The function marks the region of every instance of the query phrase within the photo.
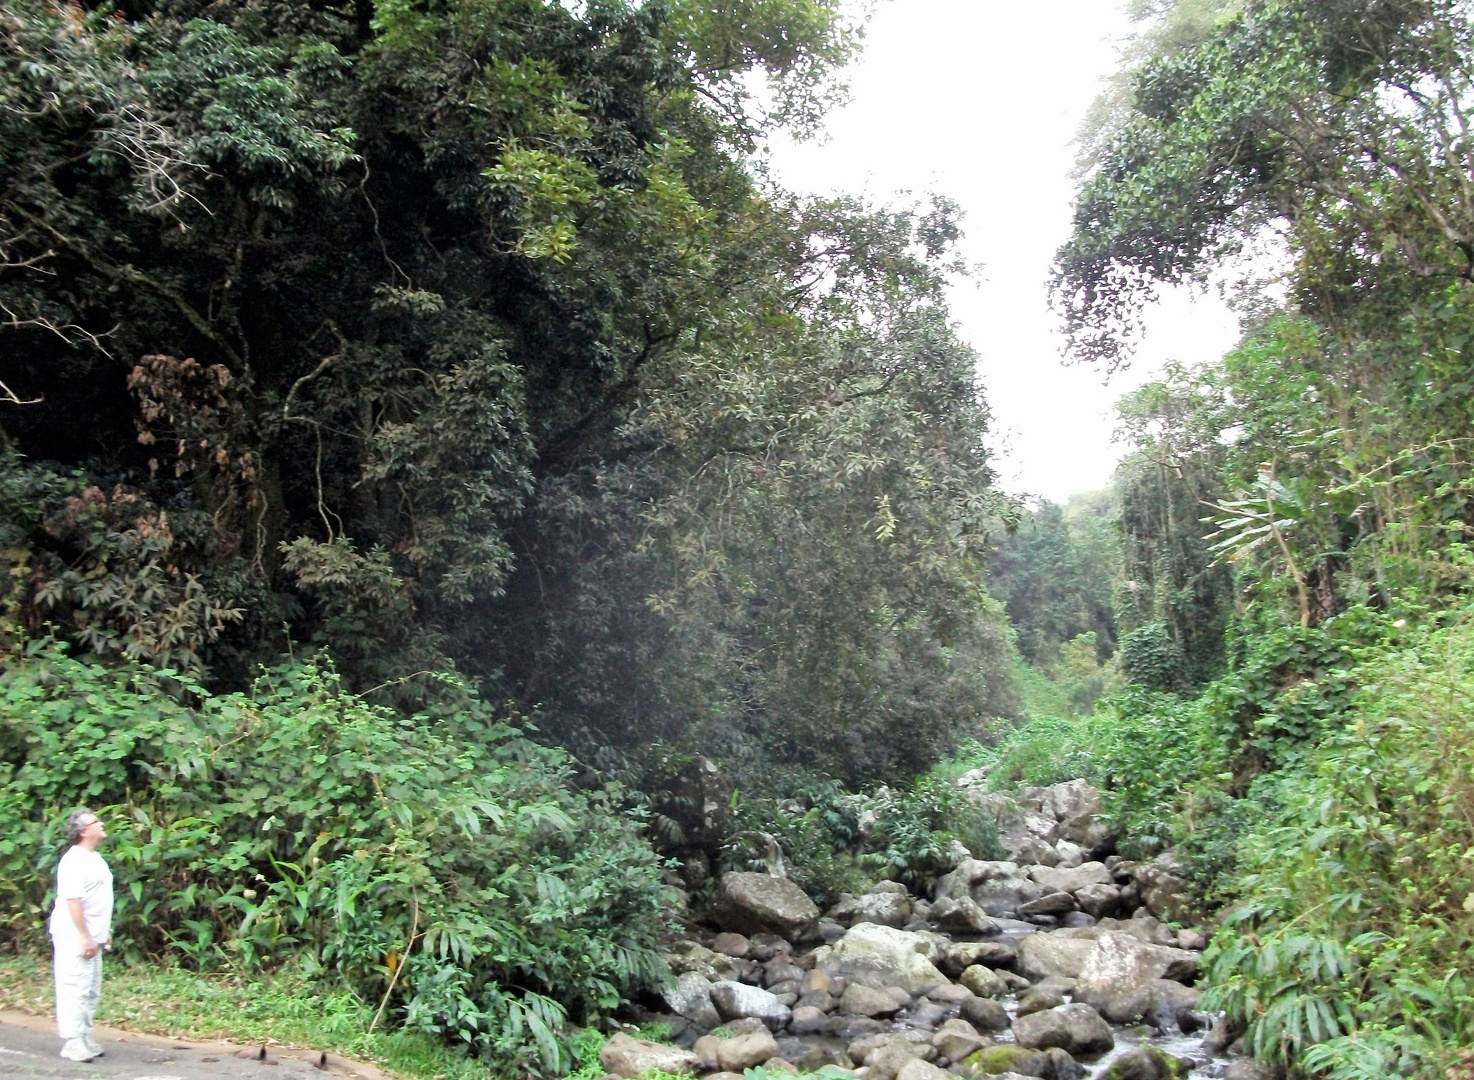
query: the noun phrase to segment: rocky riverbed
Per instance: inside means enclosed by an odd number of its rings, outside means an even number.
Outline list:
[[[1058,1080],[1172,1080],[1186,1076],[1268,1080],[1268,1069],[1234,1053],[1233,1033],[1199,1010],[1198,965],[1208,932],[1193,922],[1189,892],[1170,856],[1140,864],[1107,854],[1115,845],[1101,818],[1098,793],[1082,780],[1005,797],[978,792],[977,799],[997,821],[1010,861],[981,861],[960,849],[955,867],[935,882],[929,897],[914,897],[903,885],[885,881],[863,896],[846,896],[823,914],[797,886],[780,876],[742,872],[721,875],[709,926],[696,925],[667,955],[676,978],[662,1006],[641,1018],[670,1026],[673,1046],[617,1034],[607,1043],[600,1061],[612,1076],[632,1078],[651,1068],[721,1080],[742,1080],[743,1070],[761,1065],[770,1075],[820,1069],[865,1080],[949,1080],[953,1077]]]

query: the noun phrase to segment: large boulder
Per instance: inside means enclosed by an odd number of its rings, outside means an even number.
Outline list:
[[[896,1080],[953,1080],[952,1075],[936,1065],[919,1058],[913,1058],[902,1066],[896,1073]]]
[[[987,937],[999,934],[999,927],[970,896],[956,897],[945,897],[932,904],[929,915],[931,922],[941,930],[950,933]]]
[[[1189,920],[1195,912],[1195,897],[1184,868],[1178,859],[1171,852],[1161,854],[1148,863],[1136,867],[1135,876],[1140,885],[1143,904],[1153,916],[1166,921],[1179,922]]]
[[[1099,813],[1101,809],[1100,792],[1084,778],[1045,787],[1026,787],[1018,794],[1017,801],[1022,808],[1047,815],[1058,821],[1083,813]]]
[[[1036,933],[1025,938],[1019,943],[1015,967],[1021,974],[1034,981],[1054,976],[1079,977],[1087,958],[1097,945],[1092,936],[1083,936],[1078,930],[1063,930],[1046,933]]]
[[[1073,996],[1075,1001],[1092,1005],[1113,1023],[1128,1023],[1141,1019],[1151,1007],[1151,985],[1154,980],[1166,979],[1187,984],[1196,979],[1200,955],[1184,950],[1145,943],[1127,933],[1107,931],[1101,934],[1079,970]]]
[[[1017,838],[1015,843],[1009,847],[1009,853],[1013,861],[1021,865],[1037,865],[1054,866],[1061,861],[1055,846],[1042,840],[1033,834],[1026,834]]]
[[[1136,1047],[1127,1051],[1114,1061],[1102,1076],[1102,1080],[1180,1080],[1188,1076],[1191,1067],[1189,1063],[1153,1047]]]
[[[1013,1073],[1026,1076],[1041,1077],[1049,1075],[1052,1063],[1043,1052],[1011,1044],[1003,1044],[984,1048],[967,1057],[962,1064],[974,1072],[989,1076]]]
[[[608,1073],[627,1078],[635,1078],[648,1071],[682,1074],[693,1074],[697,1071],[698,1057],[691,1051],[675,1046],[635,1039],[621,1032],[613,1035],[605,1044],[600,1053],[600,1065]]]
[[[729,980],[723,980],[712,984],[710,992],[712,1002],[724,1021],[752,1018],[760,1021],[771,1030],[778,1030],[787,1024],[791,1015],[790,1009],[771,992],[757,987]]]
[[[1027,1048],[1041,1050],[1057,1047],[1065,1050],[1072,1055],[1087,1056],[1103,1053],[1114,1047],[1114,1039],[1109,1026],[1096,1010],[1085,1004],[1075,1003],[1044,1010],[1019,1017],[1014,1021],[1013,1030],[1018,1044]]]
[[[919,934],[863,922],[855,926],[831,946],[822,947],[814,951],[815,968],[827,974],[878,987],[899,987],[912,996],[919,996],[948,981],[944,975],[925,955],[934,944]]]
[[[688,973],[679,977],[674,984],[666,988],[663,995],[667,1005],[672,1012],[689,1020],[702,1029],[709,1030],[717,1026],[721,1019],[712,1003],[710,995],[710,982],[700,974]]]
[[[1007,995],[1011,989],[1008,983],[993,969],[979,965],[975,965],[963,971],[960,977],[961,984],[974,995],[981,998],[999,998]]]
[[[935,961],[944,972],[955,979],[967,967],[980,964],[989,967],[1009,967],[1014,964],[1017,953],[1015,947],[1002,941],[950,942],[941,952]]]
[[[825,913],[827,917],[847,926],[862,922],[867,922],[899,928],[903,927],[911,918],[912,908],[909,897],[903,892],[877,891],[856,897],[846,893]]]
[[[1114,915],[1119,909],[1121,901],[1121,889],[1113,884],[1091,884],[1078,889],[1074,894],[1079,909],[1098,919]]]
[[[897,988],[878,988],[855,982],[847,986],[839,1001],[839,1009],[843,1014],[883,1018],[892,1017],[909,1004],[909,996]]]
[[[1091,885],[1114,884],[1114,875],[1101,862],[1088,862],[1075,867],[1030,867],[1027,875],[1047,893],[1059,892],[1072,893]]]
[[[724,1071],[738,1073],[763,1063],[780,1053],[776,1040],[769,1031],[761,1031],[721,1040],[716,1049],[719,1066]]]
[[[789,940],[801,938],[813,929],[820,915],[819,909],[803,890],[789,880],[761,873],[729,872],[721,876],[712,909],[714,918],[723,929],[742,934],[754,934],[769,930]]]

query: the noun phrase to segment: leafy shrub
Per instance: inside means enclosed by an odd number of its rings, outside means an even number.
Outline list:
[[[1221,1007],[1247,1027],[1247,1038],[1256,1053],[1338,1080],[1389,1075],[1440,1077],[1454,1049],[1474,1043],[1474,960],[1474,860],[1474,739],[1469,702],[1474,699],[1474,625],[1466,621],[1415,647],[1370,657],[1351,674],[1362,688],[1351,703],[1350,720],[1297,768],[1283,772],[1275,784],[1282,809],[1243,840],[1243,897],[1205,959],[1212,988],[1208,1007]]]
[[[738,799],[735,818],[741,830],[727,846],[726,863],[733,868],[758,868],[764,865],[763,854],[751,844],[750,834],[763,831],[774,837],[792,862],[791,877],[824,904],[833,901],[842,892],[857,891],[877,874],[920,889],[956,864],[952,846],[959,841],[978,859],[1000,859],[1006,856],[992,819],[960,789],[943,779],[925,775],[908,790],[897,791],[884,786],[868,794],[847,793],[835,782],[812,786],[799,798]]]
[[[39,935],[65,809],[84,802],[99,810],[113,829],[107,855],[116,877],[118,945],[130,957],[172,954],[197,967],[234,962],[250,969],[287,963],[340,978],[408,1027],[442,1034],[509,1068],[560,1072],[568,1063],[564,1018],[583,1020],[612,1009],[626,991],[663,976],[655,947],[664,900],[656,857],[641,840],[616,788],[574,792],[562,752],[538,746],[453,684],[441,715],[404,718],[343,690],[330,666],[317,659],[264,672],[247,693],[215,696],[171,673],[138,666],[113,670],[76,661],[53,641],[37,641],[0,668],[0,816],[11,824],[0,839],[0,923],[14,941]]]

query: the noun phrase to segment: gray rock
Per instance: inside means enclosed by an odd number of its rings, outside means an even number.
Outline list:
[[[1091,884],[1114,884],[1113,875],[1101,862],[1089,862],[1073,868],[1057,867],[1030,867],[1027,875],[1047,892],[1060,892],[1073,893]]]
[[[1198,954],[1179,949],[1147,944],[1126,933],[1106,932],[1101,934],[1078,974],[1079,980],[1073,994],[1075,1000],[1092,1005],[1111,1022],[1126,1023],[1139,1020],[1151,1006],[1150,984],[1159,978],[1188,983],[1196,977],[1199,960]]]
[[[1018,910],[1020,915],[1026,917],[1038,915],[1055,915],[1074,910],[1076,905],[1074,897],[1070,892],[1052,892],[1044,895],[1037,899],[1021,905]]]
[[[715,976],[718,963],[727,959],[695,942],[689,941],[679,941],[674,944],[665,958],[673,974],[680,975],[688,973],[696,973],[711,978]]]
[[[1054,846],[1056,858],[1052,865],[1067,868],[1077,867],[1087,861],[1087,852],[1079,845],[1065,839],[1057,839]]]
[[[828,973],[816,969],[805,972],[801,989],[802,993],[826,992],[830,991],[833,984],[831,977]]]
[[[862,922],[867,922],[899,928],[904,926],[910,918],[912,909],[909,897],[904,890],[900,893],[889,891],[874,891],[858,897],[845,894],[825,913],[826,917],[847,926]]]
[[[1006,996],[1010,989],[1009,985],[995,970],[979,965],[975,965],[963,971],[959,980],[964,987],[977,997],[995,998]]]
[[[1074,896],[1079,908],[1097,919],[1114,915],[1119,909],[1121,894],[1119,887],[1113,884],[1097,883],[1084,886],[1074,892]]]
[[[700,1061],[694,1052],[670,1045],[637,1040],[621,1032],[612,1036],[605,1044],[600,1053],[600,1064],[608,1073],[627,1078],[637,1078],[644,1072],[652,1070],[670,1073],[694,1073]]]
[[[1168,852],[1139,867],[1135,875],[1142,887],[1142,901],[1151,914],[1163,920],[1180,922],[1192,917],[1196,906],[1194,894],[1181,863],[1172,853]]]
[[[924,954],[931,944],[916,934],[863,922],[853,927],[833,945],[815,949],[815,968],[831,975],[874,986],[897,986],[914,996],[923,995],[934,987],[946,982],[946,978]]]
[[[796,1015],[798,1007],[814,1008],[825,1013],[832,1012],[838,1006],[834,997],[826,991],[816,991],[799,996],[793,1007]]]
[[[1073,1055],[1096,1055],[1112,1049],[1115,1043],[1109,1026],[1096,1010],[1085,1004],[1076,1003],[1061,1006],[1017,1018],[1012,1026],[1018,1044],[1031,1049],[1042,1050],[1057,1046]]]
[[[1041,865],[1052,867],[1060,862],[1059,854],[1054,845],[1048,843],[1031,833],[1027,833],[1017,839],[1008,851],[1013,860],[1022,866]]]
[[[950,976],[955,977],[968,967],[978,964],[989,967],[1009,967],[1015,962],[1017,954],[1015,947],[1001,941],[949,943],[938,959],[938,966]]]
[[[726,1022],[722,1027],[729,1037],[746,1034],[759,1033],[769,1029],[762,1019],[751,1017],[746,1017]]]
[[[1063,930],[1046,933],[1036,933],[1020,941],[1015,967],[1021,974],[1034,981],[1057,975],[1078,978],[1087,958],[1095,947],[1095,942],[1091,937],[1081,936],[1089,931]]]
[[[1224,1075],[1224,1080],[1277,1080],[1278,1075],[1274,1067],[1267,1063],[1248,1059],[1244,1059],[1233,1063]]]
[[[760,873],[728,872],[721,876],[711,910],[719,926],[731,932],[754,935],[768,930],[790,941],[813,931],[821,913],[813,902],[794,882]]]
[[[738,1020],[748,1018],[759,1020],[772,1031],[787,1025],[791,1015],[790,1009],[768,991],[741,983],[725,980],[712,984],[710,992],[712,1001],[724,1021]]]
[[[724,1071],[740,1072],[760,1064],[778,1054],[778,1044],[771,1033],[763,1031],[720,1040],[716,1050],[719,1067]]]
[[[926,998],[933,1002],[949,1005],[959,1005],[973,995],[967,988],[956,984],[942,984],[927,992]]]
[[[1135,1047],[1125,1052],[1113,1062],[1103,1075],[1102,1080],[1177,1080],[1187,1076],[1189,1067],[1187,1063],[1153,1047]]]
[[[716,952],[739,959],[746,958],[750,947],[749,939],[741,934],[725,932],[717,934],[712,943],[712,949]]]
[[[1148,1002],[1144,1017],[1151,1024],[1164,1031],[1180,1031],[1190,1033],[1202,1025],[1195,1011],[1203,991],[1171,980],[1157,979],[1147,984],[1146,990]]]
[[[917,1058],[906,1063],[896,1072],[896,1080],[953,1080],[950,1074],[932,1063]]]
[[[867,1016],[885,1018],[893,1016],[907,1005],[909,999],[903,993],[897,994],[885,989],[876,988],[854,982],[845,991],[839,1002],[839,1010],[848,1015]]]
[[[1004,1006],[994,999],[974,997],[960,1005],[960,1016],[982,1031],[999,1031],[1007,1029],[1012,1022]]]
[[[820,918],[817,928],[817,932],[819,939],[826,943],[831,943],[842,937],[845,931],[845,927],[837,921],[826,918]]]
[[[1067,928],[1083,928],[1095,926],[1098,921],[1095,917],[1082,911],[1070,911],[1060,916],[1060,926]]]
[[[1020,999],[1017,1009],[1017,1016],[1022,1017],[1055,1008],[1066,1004],[1065,995],[1056,989],[1047,987],[1040,987],[1032,990]]]
[[[1088,1075],[1088,1070],[1079,1064],[1069,1052],[1061,1048],[1050,1048],[1044,1052],[1049,1062],[1049,1072],[1050,1080],[1081,1080]]]
[[[997,925],[971,897],[945,897],[932,904],[930,914],[931,921],[941,930],[951,933],[960,933],[985,937],[998,935],[999,929]]]
[[[1047,891],[1030,878],[1021,875],[1008,878],[992,878],[977,883],[972,889],[972,898],[987,915],[998,917],[1010,917],[1016,915],[1021,905],[1037,899]],[[1034,869],[1043,870],[1049,869],[1040,867]]]
[[[784,954],[771,960],[763,965],[763,984],[770,989],[777,984],[787,982],[801,983],[806,973],[793,963],[790,954]]]
[[[793,1008],[788,1027],[795,1035],[825,1033],[829,1032],[832,1024],[827,1014],[819,1008],[800,1004]]]
[[[675,983],[664,991],[663,996],[668,1007],[675,1013],[709,1031],[721,1021],[710,998],[710,983],[703,976],[693,973],[688,973],[679,977]]]
[[[1004,878],[1015,878],[1021,875],[1017,863],[1002,861],[984,861],[969,859],[962,862],[952,871],[938,879],[934,893],[933,899],[938,900],[950,897],[957,898],[970,895],[975,886],[986,881]]]
[[[1187,950],[1201,952],[1207,948],[1207,937],[1202,931],[1190,928],[1185,928],[1178,931],[1177,938],[1177,947]]]

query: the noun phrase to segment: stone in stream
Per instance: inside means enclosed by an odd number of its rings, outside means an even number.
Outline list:
[[[940,1056],[950,1062],[961,1061],[972,1053],[990,1044],[988,1039],[980,1034],[973,1025],[962,1019],[952,1019],[946,1021],[932,1038],[931,1043],[937,1050]]]
[[[826,917],[846,926],[867,922],[899,928],[903,927],[911,918],[912,906],[908,895],[891,891],[874,891],[858,897],[846,893],[825,913]]]
[[[816,1007],[803,1005],[797,1005],[792,1011],[788,1029],[796,1035],[826,1033],[831,1030],[831,1021],[826,1012]]]
[[[1127,1051],[1114,1061],[1102,1075],[1101,1080],[1181,1080],[1189,1074],[1190,1064],[1153,1047],[1137,1047]]]
[[[1062,930],[1046,933],[1037,933],[1023,939],[1018,946],[1016,969],[1032,981],[1058,975],[1078,978],[1087,958],[1095,947],[1095,935],[1091,928],[1083,930]]]
[[[943,897],[931,905],[930,920],[941,930],[948,933],[958,933],[986,937],[997,936],[1000,928],[970,896],[958,897]]]
[[[1151,983],[1158,978],[1190,983],[1197,975],[1199,955],[1185,950],[1147,944],[1126,933],[1106,932],[1101,934],[1081,968],[1073,995],[1075,1000],[1094,1006],[1109,1020],[1116,1023],[1134,1022],[1144,1016],[1151,1006]]]
[[[867,1054],[864,1061],[869,1080],[893,1080],[910,1061],[935,1056],[936,1050],[928,1044],[924,1045],[899,1041],[893,1041]]]
[[[1020,915],[1026,917],[1038,915],[1056,915],[1071,911],[1077,907],[1074,895],[1061,891],[1046,894],[1037,899],[1021,905],[1018,909]]]
[[[699,1060],[695,1053],[678,1047],[635,1039],[621,1032],[612,1036],[605,1044],[600,1053],[600,1064],[608,1073],[627,1078],[635,1078],[648,1071],[683,1074],[695,1073]]]
[[[727,932],[716,934],[711,946],[713,951],[738,959],[742,959],[746,957],[750,948],[749,939],[744,935]]]
[[[1087,860],[1087,853],[1082,847],[1066,839],[1057,839],[1054,848],[1056,857],[1053,863],[1045,864],[1068,868],[1078,867]]]
[[[959,1005],[968,1000],[973,996],[972,992],[963,986],[955,984],[942,984],[929,991],[926,997],[929,1001],[941,1004],[952,1005]]]
[[[893,1016],[909,1004],[909,994],[897,988],[877,988],[854,982],[847,987],[839,1002],[839,1010],[848,1015],[888,1018]]]
[[[991,1076],[1012,1073],[1036,1077],[1047,1077],[1050,1061],[1043,1052],[1016,1045],[1003,1044],[984,1048],[964,1059],[963,1065],[976,1072]]]
[[[1050,1080],[1081,1080],[1088,1075],[1088,1070],[1079,1064],[1069,1052],[1061,1048],[1049,1048],[1044,1052],[1049,1061],[1049,1074]]]
[[[960,984],[979,998],[996,998],[1006,996],[1009,992],[1010,986],[995,970],[979,965],[975,965],[966,969],[960,976]]]
[[[908,1062],[899,1069],[896,1074],[896,1080],[954,1080],[950,1074],[932,1063],[917,1058]]]
[[[1115,1041],[1109,1026],[1096,1010],[1085,1004],[1076,1003],[1061,1006],[1017,1018],[1012,1028],[1019,1046],[1041,1050],[1057,1046],[1073,1055],[1091,1056],[1106,1052],[1114,1047]]]
[[[815,968],[828,974],[875,986],[897,986],[914,996],[920,996],[949,980],[923,954],[932,944],[918,934],[872,924],[862,923],[852,928],[833,945],[821,947],[814,952]]]
[[[791,1015],[789,1008],[768,991],[752,986],[727,980],[712,984],[710,992],[712,1001],[723,1020],[729,1021],[750,1018],[758,1020],[771,1030],[776,1030],[786,1025]]]
[[[998,1001],[988,998],[974,997],[962,1004],[960,1011],[961,1017],[983,1031],[999,1031],[1007,1029],[1011,1022],[1005,1007]]]
[[[1055,846],[1031,834],[1021,839],[1010,852],[1014,861],[1022,865],[1041,865],[1053,867],[1060,862],[1060,856]]]
[[[1121,889],[1113,884],[1096,883],[1082,887],[1073,894],[1080,909],[1098,919],[1113,915],[1120,909]]]
[[[764,931],[770,931],[784,939],[794,940],[814,930],[821,913],[813,902],[794,882],[764,874],[733,871],[721,875],[712,908],[713,917],[724,930],[753,936],[753,955],[764,961],[777,953],[776,948],[766,956],[756,955],[764,951],[756,938]]]
[[[1072,894],[1089,885],[1098,884],[1114,884],[1113,874],[1101,862],[1088,862],[1072,868],[1035,866],[1028,869],[1028,876],[1047,893],[1063,892]]]
[[[950,943],[940,951],[937,962],[942,971],[955,978],[968,967],[975,965],[991,967],[1008,967],[1014,963],[1017,955],[1016,948],[1002,941],[982,941],[978,942],[960,942]]]
[[[764,1031],[719,1040],[716,1049],[716,1056],[720,1070],[738,1073],[765,1062],[778,1054],[778,1043],[770,1032]]]
[[[721,1019],[710,998],[710,983],[703,976],[693,973],[688,973],[679,977],[673,986],[667,988],[663,995],[667,1005],[673,1012],[691,1021],[704,1030],[709,1030],[717,1026]]]
[[[1017,1016],[1021,1018],[1032,1014],[1061,1006],[1067,1003],[1065,997],[1059,990],[1049,987],[1040,987],[1032,990],[1020,999],[1017,1008]]]

